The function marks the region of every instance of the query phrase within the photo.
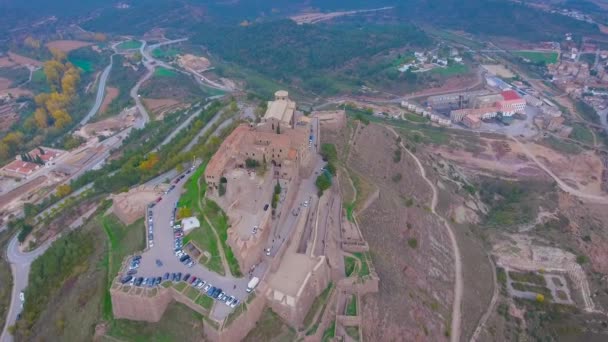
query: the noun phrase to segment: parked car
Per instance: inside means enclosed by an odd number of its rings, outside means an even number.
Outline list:
[[[182,262],[188,258],[190,257],[186,254],[182,255],[184,256],[181,256],[179,260]]]
[[[169,274],[170,273],[166,272],[163,277],[164,282],[165,281],[169,279]]]
[[[183,273],[179,272],[178,271],[176,279],[177,281],[181,281],[182,275],[182,274]]]
[[[240,303],[238,299],[235,298],[230,305],[231,308],[234,308]]]
[[[192,277],[191,281],[190,282],[191,286],[192,285],[199,279],[196,277]]]
[[[129,270],[127,273],[127,275],[131,275],[131,276],[137,273],[137,270],[133,269]]]
[[[232,301],[235,298],[231,296],[226,296],[226,299],[225,297],[224,301],[227,306],[229,306]]]
[[[157,266],[159,267],[163,266],[163,264],[161,260],[160,259],[156,259],[156,261],[155,261]]]
[[[208,292],[212,287],[212,285],[210,284],[206,284],[203,288],[202,290],[206,293],[208,293]]]
[[[189,280],[190,276],[190,275],[189,273],[185,275],[182,280],[185,282],[187,282]]]
[[[143,277],[138,277],[135,282],[136,287],[137,286],[140,286],[141,285],[143,281]]]
[[[21,302],[24,302],[25,300],[24,292],[22,290],[19,295],[19,298]]]
[[[269,207],[269,204],[265,204],[263,208],[264,211],[267,211]]]
[[[156,199],[156,203],[159,203],[162,199],[162,197],[159,197]]]
[[[163,278],[159,276],[159,277],[156,278],[155,285],[159,285],[161,283],[162,279]]]
[[[211,297],[215,292],[216,288],[212,286],[209,284],[208,283],[209,288],[206,288],[206,294]]]

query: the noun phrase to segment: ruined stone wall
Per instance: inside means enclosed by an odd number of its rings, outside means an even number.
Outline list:
[[[301,327],[305,316],[316,298],[327,288],[331,279],[330,269],[325,258],[319,267],[310,273],[310,276],[303,286],[302,290],[295,299],[295,305],[291,306],[276,300],[272,297],[273,291],[270,289],[265,293],[268,300],[268,305],[291,326],[297,327]]]

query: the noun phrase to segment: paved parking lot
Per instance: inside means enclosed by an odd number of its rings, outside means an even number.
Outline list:
[[[162,277],[166,272],[173,273],[181,272],[182,276],[188,274],[204,280],[214,286],[220,288],[229,295],[237,298],[242,302],[247,296],[246,288],[249,281],[249,277],[237,278],[220,275],[209,270],[196,262],[193,267],[188,267],[180,262],[174,253],[174,232],[170,222],[175,205],[179,198],[184,185],[192,173],[190,173],[175,185],[173,190],[162,196],[162,200],[152,208],[154,245],[141,253],[142,257],[140,266],[138,267],[136,277]],[[212,312],[212,317],[219,320],[225,318],[233,309],[222,303],[219,305],[215,305]],[[162,261],[162,266],[157,266],[156,260]],[[146,216],[146,230],[148,231],[148,220]]]

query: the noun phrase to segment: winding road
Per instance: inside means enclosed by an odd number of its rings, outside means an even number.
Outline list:
[[[400,143],[401,148],[409,154],[413,158],[417,165],[421,175],[427,183],[432,188],[432,199],[430,208],[432,213],[440,219],[447,230],[454,253],[455,272],[454,299],[452,309],[452,319],[450,327],[450,342],[459,342],[461,333],[461,307],[463,290],[462,265],[460,252],[455,235],[451,227],[445,219],[435,211],[438,201],[437,189],[431,180],[427,178],[425,169],[419,159],[408,149],[404,145],[402,141]],[[386,126],[396,137],[400,137],[398,134],[392,127]]]
[[[96,97],[95,102],[93,106],[86,116],[80,121],[80,126],[84,125],[98,112],[102,104],[104,97],[105,93],[105,89],[108,78],[113,65],[113,58],[114,54],[110,56],[110,64],[106,67],[102,73],[100,78]]]

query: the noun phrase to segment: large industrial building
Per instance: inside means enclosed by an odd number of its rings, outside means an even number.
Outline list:
[[[472,107],[454,110],[450,111],[450,117],[453,122],[461,122],[471,128],[478,128],[481,124],[480,120],[490,119],[498,116],[500,112],[501,117],[507,120],[517,113],[523,113],[526,106],[526,101],[522,98],[513,90],[508,90],[497,94],[490,94],[473,97],[468,101]]]

